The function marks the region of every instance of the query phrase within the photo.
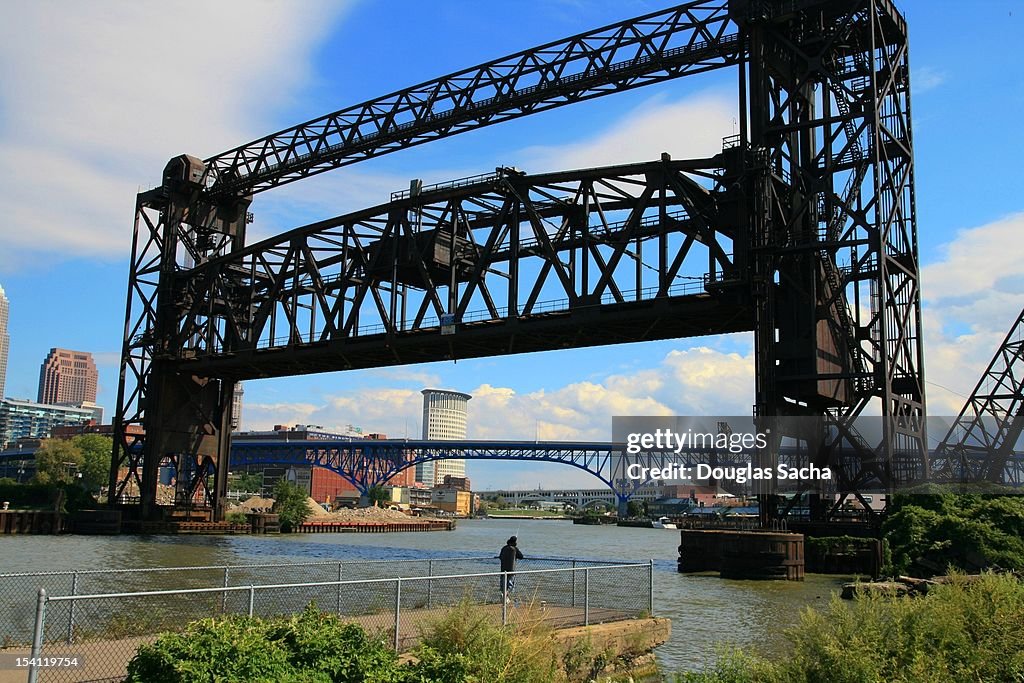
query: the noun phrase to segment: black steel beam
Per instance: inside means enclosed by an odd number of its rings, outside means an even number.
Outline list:
[[[559,107],[684,76],[737,64],[745,50],[735,31],[731,34],[726,0],[696,0],[532,48],[351,106],[267,136],[207,159],[204,181],[212,197],[228,197],[253,194],[329,170],[466,131]]]
[[[242,380],[450,360],[456,360],[666,339],[703,336],[753,330],[753,312],[750,307],[725,297],[699,294],[658,300],[579,308],[538,314],[527,319],[503,319],[459,324],[454,334],[443,337],[438,326],[392,336],[381,334],[354,339],[340,339],[289,345],[267,349],[248,349],[183,361],[177,367],[177,372]]]
[[[1019,485],[1021,478],[1017,459],[1013,458],[1014,450],[1024,428],[1024,310],[1021,310],[972,393],[935,451],[933,465],[937,479],[944,482],[972,484],[982,482]]]

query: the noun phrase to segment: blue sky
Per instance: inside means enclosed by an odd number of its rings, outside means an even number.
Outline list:
[[[39,365],[52,345],[92,351],[100,363],[100,402],[113,414],[134,198],[137,188],[155,185],[166,160],[182,152],[204,157],[329,111],[504,54],[658,8],[662,3],[556,0],[508,3],[371,1],[358,2],[4,3],[0,10],[0,281],[12,303],[7,396],[35,398]],[[1018,160],[1024,141],[1017,112],[1024,111],[1023,5],[1017,1],[964,3],[941,0],[903,0],[910,27],[919,229],[923,262],[928,390],[932,414],[955,413],[1023,302],[1024,260],[1020,258],[1024,215]],[[419,389],[433,385],[470,392],[470,435],[482,438],[608,438],[613,414],[748,414],[753,398],[751,335],[651,343],[246,383],[246,427],[305,422],[339,428],[349,423],[396,436],[419,433]],[[677,158],[713,153],[733,129],[735,72],[723,71],[569,107],[402,152],[257,196],[253,238],[380,202],[415,176],[431,182],[488,171],[498,164],[516,165],[531,172],[656,158],[663,149]],[[476,486],[590,483],[586,475],[568,468],[470,463]]]

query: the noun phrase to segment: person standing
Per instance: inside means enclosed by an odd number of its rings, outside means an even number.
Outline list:
[[[513,535],[508,540],[506,544],[499,552],[500,570],[504,574],[500,577],[499,588],[503,595],[511,596],[514,586],[514,574],[515,564],[517,560],[524,559],[523,555],[517,546],[517,537]],[[506,590],[506,577],[507,579],[507,593]]]

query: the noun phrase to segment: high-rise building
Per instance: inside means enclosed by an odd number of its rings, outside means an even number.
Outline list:
[[[98,373],[91,353],[57,348],[53,348],[41,366],[38,395],[38,404],[70,404],[95,403],[97,395]]]
[[[9,303],[2,286],[0,286],[0,399],[4,398],[6,372],[9,350],[9,336],[8,331],[9,309]]]
[[[466,421],[468,401],[472,398],[469,394],[446,390],[426,389],[422,391],[423,403],[422,434],[424,440],[458,440],[466,438]],[[416,464],[416,481],[432,487],[443,481],[445,476],[465,477],[465,459],[448,459]]]
[[[242,422],[241,418],[243,405],[244,390],[241,382],[237,382],[234,387],[232,406],[232,430],[237,431],[241,430]]]
[[[5,399],[0,401],[0,449],[23,438],[34,438],[38,439],[49,438],[56,427],[64,426],[85,425],[95,417],[93,411],[87,408],[40,404],[21,400]]]

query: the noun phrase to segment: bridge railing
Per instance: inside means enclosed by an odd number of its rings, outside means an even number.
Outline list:
[[[491,571],[425,574],[425,564],[439,560],[386,563],[399,568],[397,574],[389,577],[200,587],[79,594],[55,594],[42,587],[30,594],[32,625],[27,634],[5,633],[0,658],[28,657],[50,661],[77,660],[77,667],[40,668],[30,680],[63,681],[121,679],[139,646],[153,642],[160,633],[180,631],[197,619],[231,615],[275,617],[297,614],[310,604],[362,626],[371,636],[384,639],[400,652],[414,647],[423,628],[450,608],[470,603],[501,624],[544,622],[557,628],[640,617],[653,613],[653,563],[611,563],[560,558],[543,558],[521,563],[514,574]],[[414,562],[422,573],[402,575]],[[546,564],[566,566],[539,568],[528,567]],[[493,569],[495,558],[482,559]]]

